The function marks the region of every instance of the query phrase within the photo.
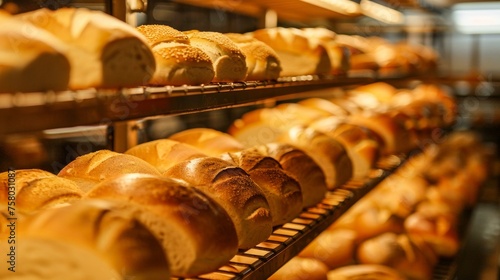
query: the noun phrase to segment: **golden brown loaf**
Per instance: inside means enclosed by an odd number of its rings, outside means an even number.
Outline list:
[[[162,174],[165,176],[180,179],[185,181],[197,188],[212,198],[222,206],[228,213],[236,228],[238,239],[238,247],[244,249],[252,247],[268,238],[272,230],[272,223],[274,215],[270,210],[270,206],[263,192],[244,170],[230,163],[219,158],[211,157],[198,158],[181,162],[175,165]]]
[[[198,31],[194,30],[192,31],[186,31],[185,34],[189,37],[191,45],[200,49],[208,55],[212,62],[215,73],[213,81],[216,82],[228,82],[243,81],[247,74],[247,68],[245,56],[238,46],[233,41],[223,34],[218,32]]]
[[[278,161],[271,157],[265,156],[256,150],[251,148],[237,152],[222,154],[220,158],[235,165],[240,167],[248,173],[250,177],[258,186],[268,201],[272,217],[273,226],[280,225],[290,221],[299,215],[302,210],[302,193],[299,183],[285,172],[282,168]]]
[[[312,207],[323,200],[327,191],[326,179],[323,171],[319,165],[304,151],[294,146],[284,143],[270,143],[268,144],[254,147],[261,153],[266,156],[269,156],[277,160],[285,171],[291,176],[297,180],[301,188],[303,200],[303,208]]]
[[[39,210],[58,206],[79,200],[83,197],[84,193],[74,181],[59,177],[49,172],[38,169],[22,169],[15,171],[15,208],[26,213],[31,213]],[[0,204],[6,204],[13,199],[9,199],[9,172],[4,172],[0,174]]]
[[[55,90],[55,91],[67,89],[69,81],[70,65],[65,53],[67,52],[67,46],[61,41],[50,33],[40,29],[29,23],[8,15],[0,18],[0,61],[2,61],[0,68],[0,93],[11,92],[31,92]],[[25,32],[28,30],[32,32]]]
[[[210,272],[225,264],[236,254],[238,242],[234,225],[227,213],[219,204],[197,189],[189,186],[182,181],[143,174],[127,174],[103,182],[96,186],[88,193],[88,197],[122,201],[141,208],[139,219],[152,232],[160,242],[167,255],[172,275],[179,277],[189,277]]]
[[[230,135],[213,129],[205,128],[194,128],[181,131],[170,136],[169,135],[169,139],[191,145],[202,151],[205,154],[211,156],[218,156],[223,153],[230,152],[236,152],[245,149],[245,146]]]
[[[423,280],[432,279],[433,273],[433,264],[413,241],[406,234],[397,234],[388,232],[365,241],[359,245],[356,253],[358,261],[362,264],[376,264],[390,266],[402,274],[411,279],[416,279]]]
[[[328,267],[323,263],[313,258],[294,257],[285,264],[278,270],[272,275],[267,279],[271,280],[326,280],[327,278]]]
[[[298,102],[298,104],[304,106],[331,114],[333,116],[339,117],[343,117],[349,115],[350,113],[347,109],[327,99],[321,98],[308,98]]]
[[[139,173],[159,176],[160,174],[155,167],[143,160],[137,157],[107,150],[100,150],[95,152],[80,156],[65,166],[58,174],[59,177],[66,178],[76,182],[80,189],[86,192],[92,188],[96,184],[107,179],[123,174],[134,173]]]
[[[326,177],[327,186],[330,191],[342,185],[352,178],[353,170],[351,158],[350,160],[345,149],[338,141],[330,137],[325,134],[311,128],[297,126],[290,129],[279,138],[279,142],[287,143],[298,147],[303,150],[318,163],[322,169]]]
[[[235,42],[246,57],[247,73],[245,80],[250,81],[257,80],[275,80],[280,77],[281,68],[281,64],[277,54],[273,49],[264,43],[248,35],[235,33],[226,33],[225,35]]]
[[[302,105],[293,103],[284,103],[272,108],[261,108],[246,113],[239,119],[234,121],[228,129],[228,133],[230,134],[247,147],[274,142],[278,139],[279,136],[295,125],[306,125],[312,121],[324,117],[329,116],[328,112],[312,109]]]
[[[70,89],[82,89],[94,87],[105,88],[118,88],[145,85],[153,75],[156,65],[152,52],[142,34],[133,27],[103,12],[90,10],[83,8],[64,8],[53,11],[46,9],[40,9],[17,16],[53,34],[68,45],[68,49],[65,54],[68,58],[71,66],[70,77]]]
[[[322,74],[329,74],[331,70],[331,62],[325,47],[309,39],[302,30],[295,28],[276,27],[276,28],[259,29],[248,34],[265,43],[275,50],[280,60],[282,68],[281,76],[285,77],[288,76],[309,75]]]
[[[353,168],[353,178],[357,178],[357,179],[366,177],[375,165],[379,155],[379,151],[380,147],[378,142],[374,139],[370,137],[369,133],[363,128],[345,123],[343,119],[333,116],[331,117],[325,118],[312,122],[309,127],[317,130],[333,138],[341,143],[346,150],[350,159],[352,160]]]
[[[19,225],[19,244],[21,251],[31,256],[25,258],[26,262],[17,273],[23,274],[30,279],[49,279],[44,277],[44,273],[52,273],[60,277],[71,279],[75,278],[63,273],[69,273],[70,267],[63,267],[69,264],[65,261],[58,263],[61,259],[56,255],[61,253],[58,247],[66,248],[68,250],[63,253],[64,258],[80,258],[76,263],[81,262],[82,267],[74,267],[71,271],[72,275],[85,274],[95,275],[86,279],[102,279],[93,271],[84,271],[92,269],[92,262],[104,261],[111,271],[105,274],[115,274],[120,277],[112,279],[164,279],[170,275],[168,263],[164,252],[160,244],[153,234],[142,224],[138,220],[139,210],[109,201],[93,200],[83,200],[71,205],[59,208],[49,209],[25,218]],[[46,245],[49,249],[43,253],[38,251]],[[28,249],[32,246],[36,249],[28,253],[24,246]],[[33,244],[33,240],[38,240],[41,245]],[[78,256],[79,250],[88,252]],[[95,254],[90,258],[86,258],[86,254]],[[28,242],[23,245],[25,237]]]
[[[328,266],[329,270],[348,265],[353,264],[355,260],[355,255],[357,243],[356,232],[348,229],[340,229],[336,230],[328,230],[324,231],[320,234],[299,253],[298,256],[309,258],[314,258],[322,262]]]
[[[205,84],[211,82],[215,74],[210,57],[200,49],[193,46],[189,45],[189,38],[182,32],[165,25],[142,25],[137,28],[147,39],[149,44],[152,49],[156,63],[156,70],[152,78],[149,83],[153,85],[194,85]]]
[[[124,153],[130,155],[140,158],[154,166],[160,173],[163,173],[176,164],[183,161],[202,157],[206,157],[206,155],[192,146],[168,139],[162,139],[143,143],[131,148]]]

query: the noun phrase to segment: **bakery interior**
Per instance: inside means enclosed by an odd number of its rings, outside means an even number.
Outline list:
[[[468,0],[248,0],[122,0],[0,0],[0,32],[0,110],[0,199],[2,256],[10,233],[5,230],[7,203],[16,201],[17,232],[17,260],[20,272],[11,273],[0,261],[0,279],[88,279],[174,279],[500,279],[500,16],[500,1]],[[270,58],[278,57],[281,71],[250,78],[245,65],[245,78],[223,78],[224,70],[213,67],[206,82],[185,83],[166,79],[171,61],[158,62],[159,46],[182,44],[179,35],[167,43],[151,44],[159,33],[149,38],[140,26],[166,26],[185,33],[194,47],[206,43],[199,33],[210,32],[227,35],[235,43],[240,33],[263,42],[272,49],[263,71],[272,71]],[[232,217],[242,212],[205,185],[243,173],[260,189],[267,165],[277,164],[282,175],[295,172],[289,187],[302,188],[300,203],[284,195],[273,202],[263,190],[273,221],[266,220],[267,229],[247,228],[250,218]],[[134,44],[142,44],[141,54],[150,54],[156,72],[141,71],[143,77],[126,78],[128,66],[116,61],[119,84],[106,84],[107,75],[92,87],[84,83],[94,68],[71,75],[78,64],[72,60],[96,46],[103,49],[116,36],[134,37]],[[29,28],[39,28],[57,11],[96,11],[101,17],[84,19],[109,33],[83,33],[76,39],[68,35],[85,29],[84,23],[67,29],[46,29],[65,46],[55,49],[69,56],[69,64],[56,69],[56,63],[38,66],[37,73],[24,70],[45,52],[10,48],[17,35],[38,39]],[[155,206],[141,193],[125,193],[133,189],[155,190],[152,185],[196,186],[190,201],[175,200],[177,204],[161,221],[152,222],[146,217]],[[171,244],[156,235],[160,223],[194,247],[177,256],[183,241]],[[46,259],[29,258],[27,253],[48,250],[55,242],[74,263],[74,271],[52,251]],[[109,232],[105,246],[91,238],[89,219],[98,219],[96,227]],[[307,200],[301,178],[311,178],[318,169],[322,180]],[[303,157],[303,161],[287,162],[271,148],[276,143]],[[173,146],[155,155],[147,145],[166,138],[164,145],[180,145],[187,150],[175,153]],[[210,208],[222,210],[224,221],[205,224],[215,217],[198,215]],[[15,169],[18,197],[10,199],[8,175]],[[245,163],[244,150],[258,158],[273,158],[272,162]],[[210,166],[192,166],[207,156],[225,159]],[[155,171],[128,178],[144,161]],[[32,81],[40,78],[67,84],[52,87]],[[207,179],[215,167],[235,170]],[[189,230],[176,232],[181,220],[178,215],[183,215]],[[191,207],[198,217],[173,213]],[[195,263],[186,271],[176,266],[183,261]],[[104,151],[113,153],[90,159],[83,157]],[[134,207],[124,206],[123,199],[114,204],[117,196],[134,203]],[[22,272],[23,261],[38,269]],[[327,71],[319,67],[324,56],[328,59]],[[62,178],[76,185],[76,191],[63,184]],[[41,179],[49,181],[30,193]],[[114,203],[84,203],[95,199]],[[53,272],[39,270],[47,263]],[[135,156],[128,163],[119,156]],[[276,217],[273,207],[286,213]],[[105,166],[91,160],[110,161]],[[236,42],[241,51],[247,42]],[[115,225],[116,221],[128,222],[127,226]],[[171,153],[171,158],[162,158],[161,153]],[[95,59],[104,65],[104,55]],[[229,52],[218,45],[218,52]],[[130,247],[117,245],[121,240]],[[116,53],[128,51],[117,47]]]

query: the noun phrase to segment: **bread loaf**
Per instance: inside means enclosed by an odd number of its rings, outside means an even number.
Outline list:
[[[202,151],[205,154],[211,156],[218,156],[223,153],[230,152],[236,152],[245,149],[245,146],[230,135],[213,129],[205,128],[194,128],[181,131],[170,136],[169,135],[169,139],[191,145]]]
[[[283,143],[271,143],[254,147],[261,153],[266,156],[269,156],[277,160],[285,171],[291,176],[297,180],[301,188],[303,200],[303,208],[314,206],[323,200],[327,191],[326,179],[323,171],[319,165],[304,151],[291,145]]]
[[[250,177],[258,186],[268,201],[272,217],[273,226],[280,225],[290,221],[299,215],[302,210],[302,194],[300,186],[298,182],[284,171],[278,161],[271,157],[265,156],[253,149],[247,149],[239,152],[227,153],[221,155],[222,159],[233,164],[240,167],[248,173]]]
[[[153,85],[193,85],[206,84],[212,81],[215,74],[210,57],[200,49],[189,45],[189,40],[187,36],[181,32],[165,25],[142,25],[137,28],[147,39],[149,44],[152,49],[156,63],[156,70],[152,78],[149,83]]]
[[[281,77],[307,75],[329,74],[331,70],[331,62],[327,52],[324,46],[316,43],[308,38],[301,29],[294,28],[277,27],[273,28],[259,29],[248,34],[268,45],[277,53],[280,60],[282,68]]]
[[[406,280],[408,279],[395,270],[387,266],[382,265],[366,264],[360,264],[358,265],[351,265],[342,267],[329,271],[327,275],[328,280],[354,280],[358,279],[397,280]]]
[[[0,204],[7,205],[10,200],[15,202],[14,208],[27,213],[32,213],[40,210],[70,203],[79,200],[83,197],[84,193],[74,181],[59,177],[49,172],[38,169],[22,169],[17,170],[13,173],[6,172],[0,173]],[[14,178],[8,176],[10,174],[15,174]],[[9,187],[15,187],[15,189],[9,189]],[[11,197],[15,194],[15,198]]]
[[[156,168],[140,158],[107,150],[101,150],[80,156],[65,166],[58,174],[59,177],[69,179],[77,183],[81,190],[85,192],[89,190],[96,184],[107,179],[123,174],[134,173],[139,173],[160,176],[160,174]]]
[[[254,110],[244,114],[240,119],[234,121],[228,129],[228,133],[230,134],[247,147],[276,142],[279,136],[295,125],[306,125],[312,121],[324,117],[329,116],[329,113],[313,109],[294,103],[284,103],[272,108],[262,108]]]
[[[344,117],[350,114],[350,112],[345,108],[337,104],[336,104],[329,100],[322,98],[316,98],[312,97],[314,98],[309,98],[299,101],[298,104],[304,106],[321,111],[325,112],[334,116],[340,117]]]
[[[172,275],[179,277],[190,277],[210,272],[227,263],[237,252],[237,238],[234,225],[226,212],[220,205],[198,190],[178,180],[142,174],[127,174],[103,182],[97,185],[88,193],[87,197],[122,201],[138,207],[141,211],[138,219],[153,233],[160,242],[167,255]]]
[[[143,160],[149,163],[157,169],[161,173],[163,173],[176,164],[183,161],[208,156],[192,146],[168,139],[161,139],[159,140],[151,141],[143,143],[131,148],[125,152],[125,154],[134,156]]]
[[[261,41],[247,35],[235,33],[226,33],[225,35],[229,37],[233,42],[235,42],[246,57],[247,73],[245,80],[249,81],[258,80],[275,80],[280,77],[281,68],[281,64],[277,54],[273,49]]]
[[[328,29],[320,27],[315,27],[311,28],[303,28],[301,29],[306,37],[315,42],[324,46],[327,51],[331,64],[331,74],[336,75],[341,75],[346,74],[350,67],[350,55],[349,50],[347,47],[340,44],[335,41],[337,34],[334,32]]]
[[[198,158],[181,162],[166,170],[163,175],[168,177],[180,179],[185,181],[197,188],[212,198],[222,206],[227,212],[235,226],[238,238],[238,247],[242,249],[250,248],[267,239],[272,231],[274,213],[270,210],[270,206],[263,192],[244,170],[235,165],[221,159],[213,157],[206,157],[204,158]]]
[[[279,142],[287,143],[298,147],[302,149],[320,165],[326,177],[327,186],[330,191],[342,185],[352,178],[352,162],[345,149],[339,142],[325,134],[311,128],[306,128],[299,126],[297,126],[290,129],[279,138]]]
[[[164,252],[160,244],[153,234],[142,224],[138,220],[138,210],[122,204],[116,204],[108,201],[92,200],[83,200],[69,206],[45,210],[24,219],[19,224],[19,248],[18,255],[26,261],[15,274],[23,275],[30,279],[73,279],[77,276],[87,275],[88,279],[100,279],[104,276],[112,274],[118,277],[112,279],[164,279],[170,275],[169,266]],[[90,272],[99,261],[105,262],[99,265],[110,270],[105,272],[100,276],[95,274],[100,270]],[[69,260],[62,260],[57,254],[61,254]],[[70,260],[77,267],[64,267],[71,265]],[[62,247],[68,251],[61,252]],[[22,252],[31,256],[23,256]],[[45,247],[47,251],[40,251]]]
[[[421,251],[418,247],[407,235],[403,234],[398,235],[394,233],[385,233],[361,243],[357,250],[357,258],[361,264],[374,264],[390,266],[410,279],[419,279],[421,280],[432,279],[433,273],[433,264]]]
[[[0,93],[15,92],[21,92],[56,91],[68,89],[70,68],[70,64],[66,55],[68,48],[63,42],[51,34],[29,23],[9,15],[5,15],[0,18],[0,61],[2,61],[2,65],[0,65]]]
[[[243,81],[247,74],[247,68],[245,56],[238,46],[233,41],[223,34],[218,32],[198,31],[193,30],[185,32],[189,39],[191,45],[200,49],[206,53],[211,59],[215,73],[213,81],[216,82],[228,82]]]
[[[323,263],[313,258],[294,257],[285,264],[272,275],[267,280],[326,280],[327,278],[328,267]]]
[[[378,135],[383,141],[383,146],[381,149],[381,155],[388,155],[408,152],[416,146],[416,140],[412,134],[407,130],[405,128],[404,124],[393,118],[388,114],[381,114],[362,114],[352,115],[347,119],[347,123],[362,127],[372,131]]]
[[[374,167],[379,155],[380,146],[376,139],[372,139],[367,131],[358,126],[351,125],[346,123],[340,118],[333,116],[331,117],[325,118],[312,122],[309,127],[317,130],[331,137],[341,143],[346,150],[350,159],[352,160],[353,170],[353,178],[359,179],[361,178],[365,178]]]
[[[41,9],[18,15],[20,19],[27,21],[51,33],[70,46],[65,54],[68,58],[71,66],[69,87],[74,90],[94,87],[103,88],[116,88],[146,85],[153,75],[156,66],[153,54],[142,34],[133,27],[103,12],[90,10],[83,8],[64,8],[53,11],[46,9]]]
[[[321,233],[298,254],[298,256],[309,258],[314,258],[322,262],[328,266],[329,270],[348,265],[353,264],[355,261],[356,246],[357,248],[356,237],[357,233],[355,231],[346,229],[339,229],[337,230],[326,230]]]

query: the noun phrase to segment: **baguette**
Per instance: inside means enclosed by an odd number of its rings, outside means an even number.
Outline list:
[[[15,186],[15,209],[25,212],[27,214],[36,212],[43,209],[55,207],[74,202],[81,199],[84,193],[74,181],[59,177],[49,172],[38,169],[23,169],[15,171],[15,177],[12,179],[9,175],[14,173],[4,172],[0,174],[0,204],[7,205],[9,201],[13,201],[11,195],[14,191],[9,189],[9,187]]]
[[[122,201],[135,206],[141,209],[138,219],[156,236],[165,251],[169,262],[172,275],[178,277],[190,277],[210,272],[227,263],[237,252],[237,238],[234,225],[226,212],[220,205],[198,190],[178,180],[142,174],[126,174],[103,182],[97,185],[87,194],[87,198],[96,198]]]
[[[230,39],[222,33],[214,32],[192,30],[184,32],[189,38],[191,45],[200,49],[208,55],[212,62],[215,73],[213,80],[213,82],[232,82],[245,80],[247,73],[247,68],[245,55],[237,45]]]
[[[151,47],[157,64],[155,73],[149,83],[152,85],[194,85],[205,84],[211,82],[215,75],[211,59],[207,54],[200,49],[190,45],[189,38],[182,32],[165,25],[142,25],[137,28],[147,39],[150,47]]]
[[[164,176],[183,180],[196,187],[219,203],[228,213],[236,228],[238,239],[238,247],[241,249],[247,249],[252,247],[268,238],[272,231],[273,220],[275,215],[270,208],[270,204],[267,200],[263,192],[244,170],[230,163],[219,158],[211,157],[204,157],[183,161],[166,170],[163,174]]]
[[[170,275],[169,266],[164,252],[159,242],[149,230],[137,220],[138,213],[136,209],[107,201],[91,200],[83,200],[69,206],[45,210],[34,215],[26,217],[20,224],[19,231],[19,256],[27,261],[15,272],[31,279],[49,279],[47,274],[52,274],[52,279],[74,279],[74,275],[82,274],[87,275],[88,279],[102,279],[104,275],[114,274],[120,277],[112,279],[164,279]],[[110,271],[106,271],[101,275],[95,275],[100,271],[90,271],[95,263],[103,261]],[[82,267],[64,267],[70,265],[69,260],[82,265]],[[67,249],[64,253],[60,252],[61,247]],[[65,257],[56,256],[61,253]],[[41,251],[45,246],[47,251]],[[92,257],[86,256],[93,253]]]
[[[68,50],[65,54],[68,58],[71,66],[69,88],[75,90],[95,87],[100,88],[116,88],[146,85],[155,71],[156,66],[153,54],[142,34],[133,27],[105,13],[84,8],[64,8],[53,11],[46,9],[40,9],[30,12],[17,15],[17,17],[51,33],[69,46]]]
[[[240,167],[248,173],[250,177],[258,186],[267,199],[272,216],[272,220],[273,226],[281,225],[292,220],[299,215],[302,210],[302,194],[300,186],[298,182],[284,171],[278,161],[269,156],[264,156],[254,149],[247,149],[242,151],[222,154],[220,158],[235,165]]]
[[[249,81],[258,80],[275,80],[279,78],[281,70],[281,64],[277,54],[273,49],[264,43],[250,36],[236,33],[226,33],[225,35],[231,39],[232,41],[236,43],[246,57],[247,73],[245,80]]]
[[[327,187],[325,175],[320,166],[304,151],[294,146],[283,143],[271,143],[254,147],[261,153],[266,156],[269,156],[277,160],[285,171],[291,176],[296,179],[300,186],[303,198],[303,208],[311,207],[321,202],[325,197],[327,191]]]
[[[91,189],[96,184],[105,180],[119,175],[131,173],[139,173],[160,176],[159,172],[156,168],[140,158],[129,155],[106,150],[100,150],[95,152],[80,156],[65,166],[58,174],[59,177],[69,179],[77,183],[81,190],[85,193]]]

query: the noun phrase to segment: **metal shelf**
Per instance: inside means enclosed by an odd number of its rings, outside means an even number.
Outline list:
[[[146,87],[130,88],[119,90],[99,90],[93,89],[78,91],[23,93],[6,93],[0,94],[0,137],[16,133],[35,132],[47,129],[70,127],[85,125],[107,125],[117,122],[139,119],[161,115],[174,115],[213,110],[261,103],[271,99],[275,100],[305,97],[312,91],[336,87],[364,84],[380,80],[401,79],[401,77],[379,79],[374,75],[362,75],[360,76],[338,76],[328,77],[306,76],[296,77],[267,82],[247,82],[205,85],[201,86],[184,86]]]

